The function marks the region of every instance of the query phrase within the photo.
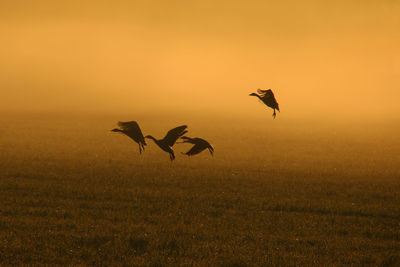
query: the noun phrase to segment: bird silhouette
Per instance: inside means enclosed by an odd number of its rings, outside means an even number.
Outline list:
[[[277,109],[280,113],[279,106],[279,105],[277,102],[273,93],[271,89],[265,90],[258,89],[257,92],[260,94],[255,93],[251,93],[250,96],[255,96],[259,98],[263,103],[274,110],[273,114],[274,120],[276,116],[276,111]]]
[[[177,139],[186,133],[188,132],[185,129],[188,127],[185,125],[170,129],[164,138],[158,140],[153,137],[154,136],[148,135],[144,137],[147,138],[151,139],[164,151],[169,153],[170,159],[171,161],[175,159],[174,151],[171,148],[175,143]]]
[[[129,137],[136,142],[139,146],[139,151],[141,155],[142,151],[143,149],[144,151],[144,146],[147,145],[141,130],[137,122],[135,121],[130,121],[128,122],[118,122],[118,126],[121,128],[117,128],[110,130],[113,132],[119,132]]]
[[[214,149],[212,145],[208,142],[205,140],[201,138],[192,138],[184,136],[182,136],[181,139],[185,141],[179,143],[190,143],[195,145],[190,149],[190,150],[185,153],[181,153],[190,156],[198,154],[203,151],[203,150],[208,149],[211,155],[213,156]]]

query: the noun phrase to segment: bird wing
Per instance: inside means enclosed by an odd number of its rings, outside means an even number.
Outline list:
[[[196,139],[185,136],[181,136],[183,137],[180,137],[183,141],[184,139],[183,143],[190,143],[195,144],[195,140]]]
[[[188,152],[184,153],[189,156],[197,154],[201,152],[205,149],[207,149],[205,148],[207,147],[202,144],[198,144],[194,145]]]
[[[137,122],[135,121],[130,121],[126,122],[118,122],[118,124],[122,129],[125,132],[130,136],[134,137],[139,141],[145,143],[143,134]]]
[[[279,105],[275,98],[274,94],[271,89],[265,90],[258,89],[259,94],[260,93],[264,93],[263,94],[261,98],[261,99],[266,105],[270,107],[278,110],[279,112]]]
[[[258,89],[257,91],[258,93],[263,95],[263,97],[270,97],[274,98],[274,95],[271,89],[265,90]]]
[[[201,138],[197,138],[199,137],[195,138],[194,139],[195,143],[202,144],[205,146],[211,146],[209,142]]]
[[[187,131],[184,130],[188,127],[185,125],[183,125],[172,129],[169,131],[168,132],[164,138],[165,141],[168,146],[173,146],[178,138],[187,132]]]
[[[127,130],[127,131],[131,130],[135,130],[139,129],[140,130],[138,123],[135,121],[129,121],[127,122],[118,122],[118,126],[120,126],[123,130]]]

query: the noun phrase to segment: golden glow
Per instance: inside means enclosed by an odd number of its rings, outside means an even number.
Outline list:
[[[291,118],[300,114],[361,116],[374,114],[398,117],[400,110],[398,102],[400,95],[400,2],[395,0],[335,1],[288,1],[2,1],[0,12],[0,29],[2,36],[0,55],[0,106],[2,110],[59,110],[132,111],[156,109],[227,111],[258,113],[263,111],[262,105],[247,95],[259,88],[273,88],[284,115]]]

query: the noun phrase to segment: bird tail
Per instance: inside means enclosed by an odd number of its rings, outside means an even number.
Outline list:
[[[211,155],[213,156],[214,150],[215,149],[211,146],[209,147],[208,148],[208,149]]]

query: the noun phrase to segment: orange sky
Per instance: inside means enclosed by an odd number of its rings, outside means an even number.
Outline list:
[[[273,88],[285,116],[308,114],[348,116],[373,114],[400,117],[400,77],[400,0],[299,1],[49,1],[1,1],[0,8],[0,29],[2,37],[0,53],[0,110],[58,110],[133,111],[149,109],[201,110],[243,112],[262,112],[262,105],[247,95],[259,88]]]

